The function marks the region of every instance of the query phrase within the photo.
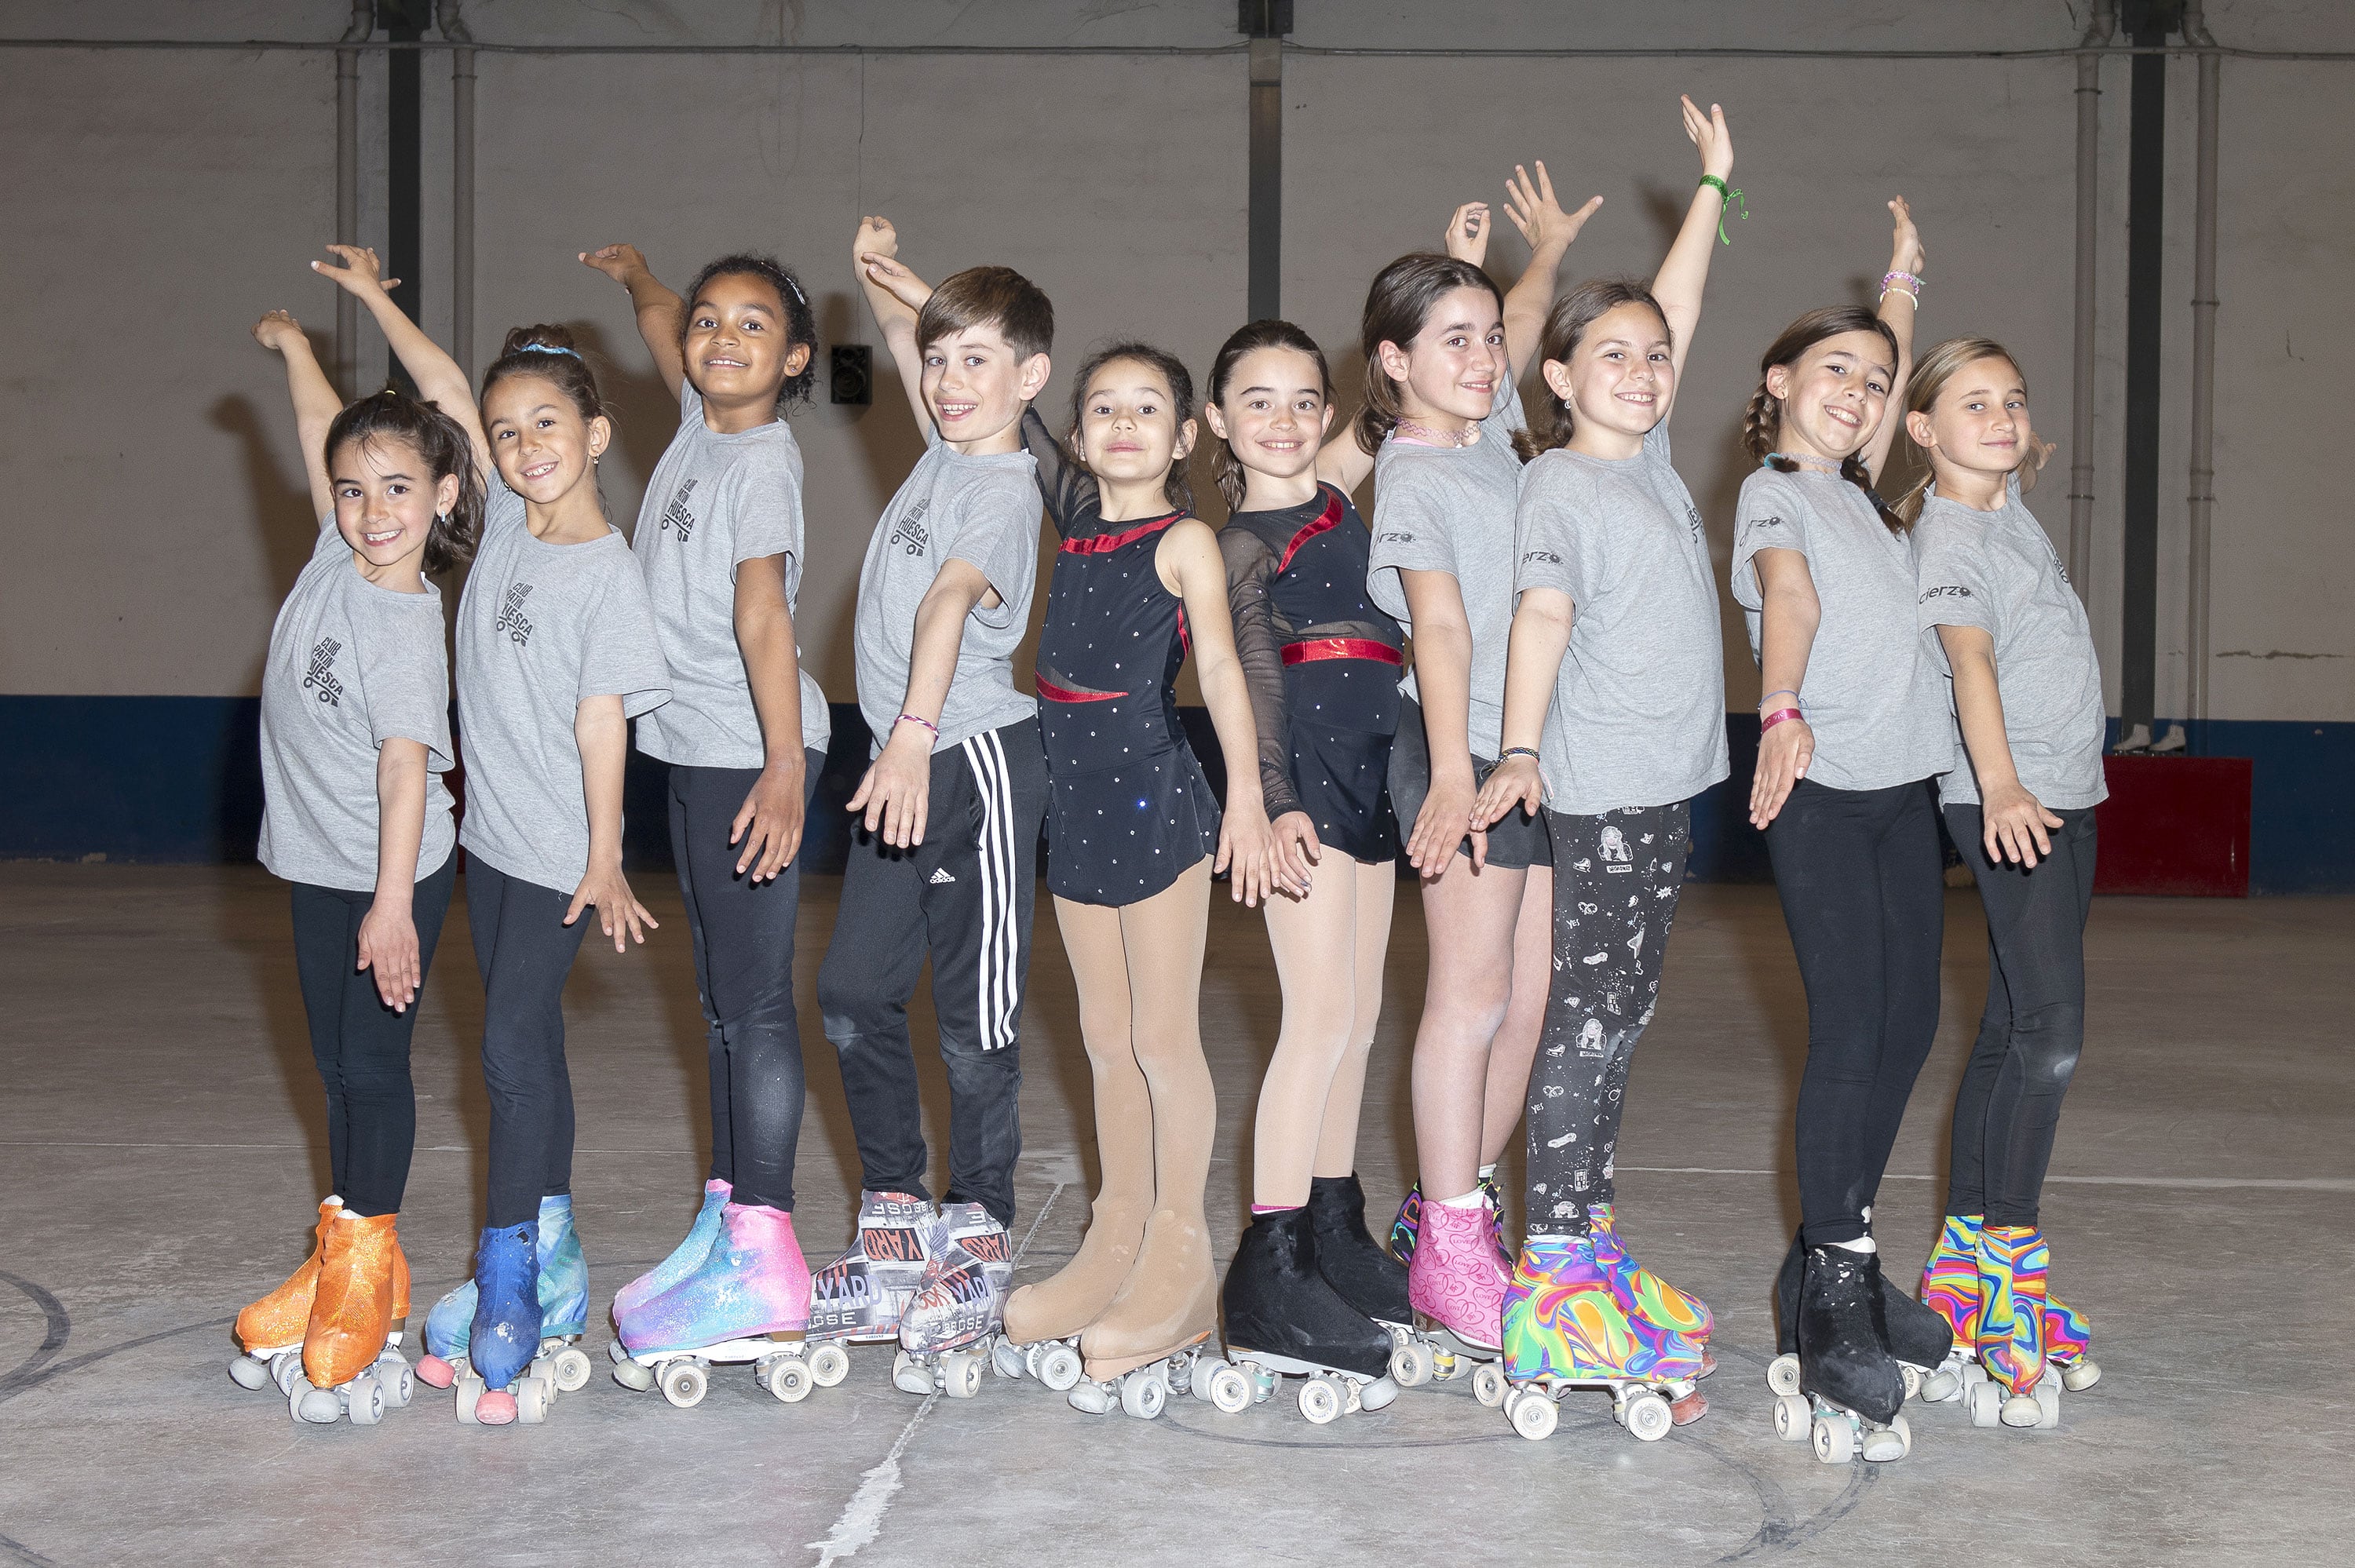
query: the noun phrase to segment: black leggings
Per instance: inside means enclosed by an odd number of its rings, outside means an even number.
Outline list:
[[[586,908],[570,927],[562,924],[572,895],[504,874],[478,855],[471,857],[466,875],[467,908],[473,945],[485,995],[481,1059],[490,1104],[488,1190],[485,1225],[496,1229],[528,1224],[536,1218],[542,1196],[569,1194],[575,1126],[573,1100],[565,1055],[561,999],[570,967],[599,913]]]
[[[712,1147],[711,1178],[732,1183],[734,1202],[792,1211],[794,1169],[805,1102],[805,1080],[794,991],[794,959],[799,884],[798,859],[772,881],[757,883],[735,871],[744,847],[729,842],[734,821],[761,770],[673,766],[670,770],[669,821],[674,853],[689,928],[699,998],[707,1025]],[[824,756],[805,750],[805,810],[815,790]]]
[[[1915,1081],[1934,1041],[1938,1018],[1943,906],[1942,858],[1927,780],[1859,792],[1802,779],[1764,833],[1782,905],[1804,982],[1808,1008],[1808,1050],[1796,1107],[1796,1150],[1806,1241],[1810,1246],[1857,1240],[1868,1234],[1861,1211],[1871,1204]]]
[[[423,993],[402,1012],[384,1006],[372,973],[357,969],[357,936],[374,894],[296,883],[292,886],[292,911],[298,977],[314,1058],[325,1091],[332,1181],[347,1211],[362,1217],[396,1213],[400,1209],[414,1145],[416,1117],[410,1063],[410,1040]],[[453,853],[442,867],[415,885],[410,913],[419,943],[421,982],[430,968],[452,895],[457,856]]]
[[[1965,1072],[1955,1110],[1947,1210],[1954,1214],[1984,1214],[1988,1224],[2034,1227],[2060,1112],[2082,1049],[2084,1004],[2083,935],[2090,906],[2095,863],[2095,812],[2091,809],[2054,811],[2064,825],[2050,833],[2051,853],[2032,869],[1986,860],[1980,806],[1953,803],[1944,808],[1949,832],[1978,885],[1987,921],[1990,948],[1988,993],[1978,1035]]]
[[[1685,871],[1689,832],[1688,802],[1585,816],[1546,811],[1553,864],[1553,969],[1529,1102],[1527,1231],[1531,1236],[1589,1234],[1588,1207],[1614,1202],[1614,1158],[1633,1052],[1654,1011],[1664,954]]]

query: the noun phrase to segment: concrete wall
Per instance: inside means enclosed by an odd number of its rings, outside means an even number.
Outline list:
[[[527,44],[794,43],[868,50],[824,57],[484,55],[479,65],[477,364],[513,322],[569,320],[602,349],[623,425],[606,493],[624,519],[673,423],[616,291],[571,260],[584,246],[630,238],[674,281],[723,248],[774,249],[812,284],[828,341],[872,340],[844,254],[860,211],[893,216],[921,270],[1004,260],[1036,277],[1058,302],[1062,365],[1113,331],[1162,340],[1200,368],[1245,311],[1246,81],[1227,0],[737,4],[475,0],[464,12],[479,40]],[[1885,259],[1887,196],[1911,197],[1932,258],[1924,334],[1985,331],[2017,346],[2047,436],[2069,430],[2073,108],[2070,61],[1367,58],[1348,48],[1753,47],[2044,48],[2073,43],[2086,7],[2034,0],[1939,7],[1888,0],[1568,7],[1531,0],[1456,6],[1302,0],[1285,79],[1284,304],[1355,376],[1354,326],[1366,279],[1470,195],[1497,200],[1513,161],[1546,158],[1566,198],[1606,196],[1564,277],[1652,269],[1693,179],[1674,92],[1727,104],[1753,215],[1720,253],[1677,424],[1678,456],[1723,555],[1743,462],[1731,439],[1764,342],[1802,308],[1867,294]],[[331,329],[334,291],[303,269],[333,222],[333,63],[325,54],[0,50],[0,519],[16,548],[0,583],[0,694],[250,696],[272,610],[307,549],[311,525],[276,363],[243,334],[272,305]],[[2355,235],[2346,64],[2226,63],[2212,713],[2223,721],[2355,722],[2354,539],[2330,504],[2350,351],[2344,258]],[[813,530],[801,629],[830,697],[849,699],[848,615],[863,540],[917,442],[888,376],[871,408],[801,413]],[[2183,711],[2185,467],[2194,67],[2171,66],[2158,711]],[[2088,592],[2115,700],[2122,451],[2126,66],[2105,66],[2096,554]],[[350,14],[343,4],[18,3],[0,21],[8,37],[334,38]],[[448,334],[448,69],[426,57],[423,321]],[[2220,39],[2257,48],[2355,48],[2348,7],[2253,2],[2209,6]],[[383,237],[383,61],[363,65],[363,238]],[[873,52],[941,44],[1231,52],[943,56]],[[2056,537],[2066,532],[2064,449],[2035,503]],[[1754,681],[1728,603],[1728,677],[1738,705]],[[381,374],[382,344],[364,328],[363,383]],[[1507,231],[1491,260],[1508,277],[1522,251]]]

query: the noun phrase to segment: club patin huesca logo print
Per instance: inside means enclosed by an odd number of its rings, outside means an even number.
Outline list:
[[[533,584],[511,584],[506,593],[503,605],[496,623],[497,630],[506,635],[518,646],[527,646],[534,624],[523,612],[524,601],[533,590]]]
[[[313,692],[318,701],[338,707],[345,687],[333,672],[333,665],[344,645],[331,635],[322,639],[312,650],[308,668],[302,681],[303,689]]]
[[[929,548],[929,532],[922,524],[921,520],[929,509],[931,497],[926,495],[917,501],[904,518],[895,524],[890,538],[890,543],[900,547],[909,556],[922,556]]]
[[[660,526],[665,530],[675,530],[681,544],[687,543],[698,521],[687,507],[698,481],[693,477],[684,481],[662,514]]]

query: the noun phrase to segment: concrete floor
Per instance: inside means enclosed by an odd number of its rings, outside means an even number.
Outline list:
[[[2355,1255],[2340,1223],[2355,1178],[2346,1012],[2355,902],[2104,900],[2091,928],[2091,1030],[2044,1205],[2060,1289],[2092,1314],[2104,1383],[2067,1400],[2059,1433],[1971,1430],[1957,1407],[1913,1408],[1915,1451],[1895,1466],[1827,1467],[1770,1434],[1768,1281],[1796,1213],[1786,1142],[1805,1028],[1796,974],[1771,891],[1703,886],[1688,892],[1623,1140],[1623,1213],[1647,1261],[1714,1304],[1721,1324],[1708,1417],[1647,1446],[1613,1427],[1601,1396],[1574,1400],[1550,1443],[1525,1443],[1459,1383],[1318,1430],[1283,1400],[1231,1419],[1182,1399],[1157,1423],[1082,1415],[1034,1383],[992,1382],[970,1403],[894,1393],[881,1353],[857,1354],[850,1381],[788,1408],[726,1368],[702,1407],[681,1413],[603,1378],[604,1301],[675,1243],[697,1202],[704,1131],[700,1032],[674,885],[643,879],[664,929],[643,954],[587,948],[569,994],[580,1131],[575,1189],[596,1292],[597,1380],[537,1429],[462,1430],[431,1392],[378,1429],[303,1427],[224,1376],[232,1314],[293,1266],[327,1176],[280,886],[257,870],[0,865],[0,1556],[34,1563],[474,1561],[914,1563],[1496,1561],[1910,1563],[2341,1562],[2355,1519],[2355,1404],[2334,1374]],[[473,1049],[481,1012],[462,915],[454,910],[417,1033],[420,1145],[402,1224],[422,1308],[464,1270],[480,1201],[485,1110]],[[1069,980],[1045,900],[1027,1031],[1022,1276],[1049,1273],[1078,1245],[1090,1192],[1085,1075]],[[1260,922],[1220,900],[1213,921],[1204,1024],[1223,1099],[1211,1212],[1231,1237],[1244,1213],[1248,1114],[1279,1008]],[[1945,1026],[1891,1168],[1878,1222],[1893,1273],[1911,1278],[1934,1234],[1945,1116],[1986,976],[1976,899],[1949,895]],[[1384,1214],[1408,1169],[1407,1049],[1423,985],[1420,909],[1402,896],[1360,1167]],[[817,1257],[847,1239],[857,1174],[831,1053],[817,1040],[799,1173],[801,1236]],[[815,878],[805,897],[802,956],[805,1000],[839,885]]]

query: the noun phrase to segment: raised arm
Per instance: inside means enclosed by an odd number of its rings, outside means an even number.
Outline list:
[[[265,313],[251,329],[255,341],[282,355],[315,519],[325,526],[333,526],[334,503],[325,449],[326,435],[342,407],[339,397],[319,366],[310,342],[294,317],[282,309]]]
[[[618,242],[580,254],[580,261],[621,284],[630,296],[638,330],[675,404],[679,399],[686,375],[681,336],[687,302],[657,281],[636,247]]]
[[[901,380],[903,391],[921,429],[929,427],[932,418],[923,397],[922,360],[915,336],[918,315],[931,291],[928,285],[896,260],[898,239],[895,228],[887,217],[870,215],[863,217],[854,239],[854,269]]]
[[[1900,287],[1884,287],[1877,312],[1897,340],[1898,358],[1893,382],[1887,394],[1890,409],[1902,408],[1912,367],[1913,345],[1918,302],[1913,291]],[[1886,204],[1895,221],[1889,272],[1914,275],[1917,283],[1924,264],[1924,252],[1907,202],[1901,196]],[[1902,418],[1885,417],[1862,457],[1870,476],[1877,482]]]
[[[1670,328],[1672,369],[1677,375],[1676,387],[1681,387],[1681,374],[1700,314],[1704,290],[1724,211],[1726,185],[1732,169],[1732,147],[1721,108],[1713,103],[1705,115],[1688,96],[1680,99],[1684,129],[1700,154],[1703,179],[1697,185],[1682,227],[1653,281],[1652,289]],[[1672,415],[1676,394],[1672,386],[1668,407],[1660,413],[1664,422]]]
[[[1585,222],[1604,201],[1596,195],[1573,214],[1564,211],[1557,202],[1544,162],[1537,161],[1535,184],[1522,166],[1516,164],[1514,179],[1508,181],[1507,214],[1532,249],[1529,262],[1505,299],[1502,314],[1510,372],[1517,379],[1533,360],[1554,298],[1557,274],[1562,258]]]
[[[338,263],[313,260],[310,267],[355,297],[368,309],[417,387],[421,398],[439,408],[466,431],[474,446],[477,471],[485,480],[496,471],[469,381],[451,355],[406,316],[388,292],[400,280],[381,281],[379,259],[372,249],[333,244],[327,247]]]

